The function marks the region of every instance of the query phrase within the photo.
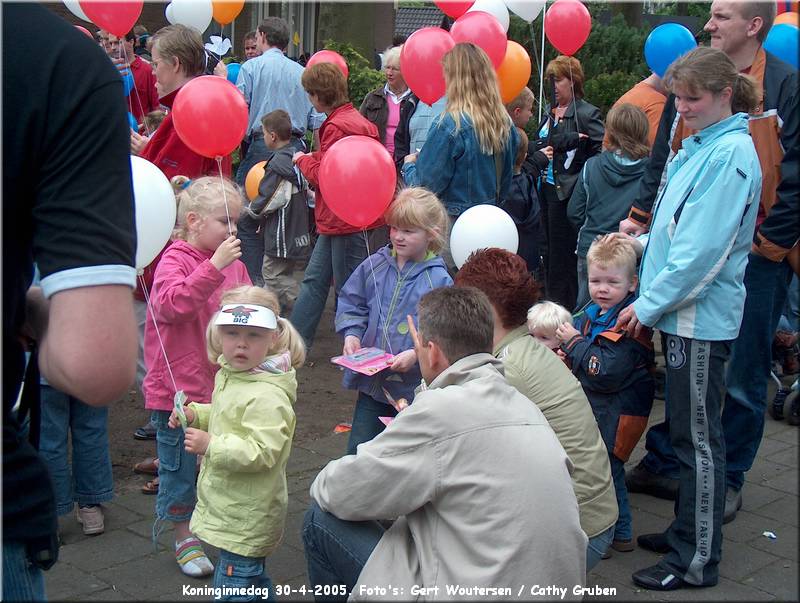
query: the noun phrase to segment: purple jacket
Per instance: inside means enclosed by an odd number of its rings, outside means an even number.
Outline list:
[[[181,240],[176,240],[164,253],[156,269],[150,300],[151,306],[177,388],[183,390],[191,401],[210,403],[214,384],[214,376],[218,368],[208,361],[206,349],[206,328],[213,314],[218,310],[221,296],[224,291],[242,285],[250,285],[251,281],[243,263],[238,260],[219,272],[210,262],[212,252],[200,250]],[[144,343],[145,363],[148,368],[143,387],[146,409],[171,411],[175,391],[151,316],[148,311]]]
[[[394,354],[414,348],[406,317],[409,313],[416,319],[418,302],[424,294],[436,288],[450,286],[453,282],[442,259],[430,253],[421,263],[407,262],[402,270],[398,270],[396,259],[390,245],[380,249],[361,263],[352,274],[341,290],[337,302],[337,310],[335,323],[336,331],[343,336],[352,335],[360,338],[362,347],[378,347]],[[402,397],[411,402],[422,377],[418,364],[406,373],[397,373],[387,369],[370,377],[346,369],[343,381],[343,387],[364,392],[377,401],[389,404],[381,388],[385,387],[396,400]]]

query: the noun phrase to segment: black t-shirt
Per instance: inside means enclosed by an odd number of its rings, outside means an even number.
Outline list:
[[[135,230],[129,156],[129,137],[121,78],[100,48],[75,28],[39,5],[2,3],[3,43],[3,373],[3,540],[31,540],[54,535],[56,526],[54,498],[47,471],[33,448],[24,439],[10,411],[17,397],[24,367],[24,353],[17,336],[25,315],[25,293],[31,282],[33,261],[37,263],[43,278],[72,269],[88,269],[90,279],[92,266],[132,266],[135,252]],[[105,284],[101,278],[91,284]]]

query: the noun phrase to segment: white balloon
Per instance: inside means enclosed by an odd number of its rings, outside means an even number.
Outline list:
[[[173,10],[172,5],[172,3],[168,3],[165,9],[165,16],[168,22],[173,25],[177,23],[174,18],[172,10]]]
[[[472,6],[467,12],[476,11],[482,11],[491,14],[499,21],[505,32],[508,31],[510,20],[509,13],[503,0],[476,0]]]
[[[457,267],[461,268],[471,253],[480,249],[494,247],[505,249],[513,253],[517,253],[519,241],[518,231],[513,220],[509,214],[497,206],[485,204],[481,204],[470,208],[460,215],[453,226],[450,238],[450,248],[453,259]]]
[[[535,20],[546,4],[546,0],[504,0],[507,8],[529,23]]]
[[[150,162],[137,156],[130,156],[134,194],[137,239],[136,262],[137,271],[149,265],[170,239],[176,220],[176,205],[174,192],[169,181],[160,169]]]
[[[63,0],[65,5],[74,15],[83,20],[90,23],[92,21],[88,18],[80,5],[78,0]]]
[[[208,27],[211,21],[213,14],[213,8],[211,0],[173,0],[171,4],[172,8],[172,15],[175,22],[195,29],[202,34]]]

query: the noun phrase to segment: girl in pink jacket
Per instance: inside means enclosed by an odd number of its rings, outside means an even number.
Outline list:
[[[156,270],[150,300],[151,313],[145,327],[145,360],[148,371],[143,384],[146,408],[152,410],[152,421],[157,427],[157,449],[159,461],[159,488],[157,497],[154,539],[158,536],[160,522],[170,521],[174,523],[176,558],[182,571],[189,576],[200,577],[212,573],[214,568],[204,552],[200,543],[190,532],[189,523],[196,500],[195,477],[196,455],[184,451],[184,430],[169,428],[168,423],[176,392],[183,391],[189,400],[210,404],[217,367],[209,362],[206,352],[205,332],[210,319],[218,308],[222,291],[251,282],[243,263],[238,260],[241,255],[240,242],[236,237],[236,223],[243,203],[239,192],[231,182],[205,176],[194,181],[178,197],[178,226],[173,244],[165,251]]]

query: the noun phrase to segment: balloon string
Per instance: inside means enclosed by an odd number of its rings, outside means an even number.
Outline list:
[[[152,304],[150,295],[146,286],[143,274],[138,275],[140,285],[144,296],[148,313],[152,321],[163,356],[164,357],[168,373],[175,392],[179,390],[171,369],[169,360],[158,326]]]
[[[128,72],[133,82],[131,91],[128,96],[128,105],[131,109],[132,114],[133,102],[131,99],[131,92],[134,95],[138,105],[140,113],[144,119],[144,110],[141,98],[135,84],[135,79],[132,72],[131,63],[127,55],[127,52],[122,42],[123,38],[120,41],[120,58],[124,58],[125,62],[128,66]],[[143,123],[147,137],[150,137],[152,133],[149,128],[146,121],[143,119]]]
[[[367,258],[370,266],[370,270],[376,290],[375,301],[377,302],[379,314],[379,319],[383,314],[381,302],[381,297],[378,291],[378,283],[375,272],[366,228],[362,232],[364,238],[367,251]],[[384,318],[383,322],[380,326],[384,336],[389,353],[393,355],[391,344],[388,334],[388,325],[387,327],[388,316]]]
[[[539,114],[538,118],[540,123],[542,114],[544,95],[544,69],[545,47],[545,37],[544,14],[543,10],[543,21],[541,41],[541,52],[539,78]]]
[[[222,171],[222,156],[216,156],[216,160],[218,167],[221,185],[221,187],[224,203],[226,214],[227,223],[229,236],[233,236],[230,216],[228,204],[224,179]]]
[[[568,61],[568,66],[570,74],[570,84],[572,95],[572,102],[574,106],[574,114],[576,125],[576,130],[580,135],[580,129],[579,118],[577,108],[577,104],[575,95],[574,86],[573,75],[571,67],[571,61]]]

